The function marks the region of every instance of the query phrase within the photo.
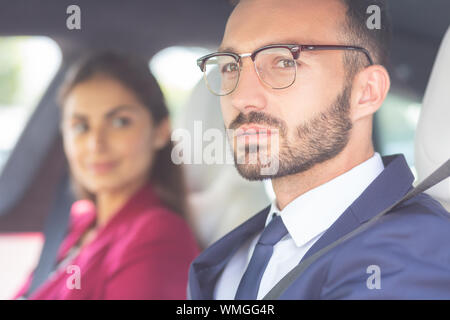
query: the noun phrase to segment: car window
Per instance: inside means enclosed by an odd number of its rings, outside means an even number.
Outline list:
[[[203,75],[196,63],[196,59],[212,51],[208,49],[199,47],[190,47],[174,46],[162,50],[153,56],[149,64],[152,72],[155,76],[162,90],[172,117],[176,118],[179,114],[182,107],[187,101],[194,87],[201,79]]]
[[[2,285],[0,287],[0,300],[11,299],[24,283],[26,278],[37,264],[43,244],[43,235],[40,233],[36,233],[18,233],[0,234],[0,257],[2,258],[2,262],[0,265],[0,281]]]
[[[411,95],[407,95],[394,92],[390,92],[383,105],[376,114],[376,126],[375,128],[379,151],[383,155],[403,153],[414,174],[416,175],[414,164],[414,144],[415,132],[419,118],[421,105],[420,99]]]
[[[29,118],[46,89],[59,67],[61,60],[61,53],[59,48],[55,42],[49,38],[38,36],[17,36],[13,37],[0,37],[0,173]]]
[[[57,44],[48,37],[36,36],[10,36],[8,37],[0,37],[0,175],[7,160],[27,122],[59,67],[61,62],[61,52]],[[3,262],[0,266],[0,299],[9,299],[18,290],[18,286],[22,285],[25,278],[36,264],[42,247],[43,240],[41,233],[0,233],[0,256]]]

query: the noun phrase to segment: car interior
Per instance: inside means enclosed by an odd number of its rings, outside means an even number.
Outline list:
[[[34,81],[42,82],[43,91],[18,129],[18,134],[11,146],[3,148],[0,142],[0,281],[10,278],[9,284],[0,291],[0,300],[9,298],[28,272],[39,264],[35,272],[45,278],[49,271],[47,261],[53,259],[68,223],[70,206],[74,199],[69,183],[68,166],[64,155],[59,125],[59,110],[56,99],[57,89],[70,65],[85,53],[108,49],[139,53],[147,57],[150,65],[157,62],[152,59],[172,48],[194,52],[213,52],[220,43],[226,21],[234,6],[227,0],[179,0],[129,1],[126,5],[120,0],[78,0],[12,1],[0,0],[0,48],[7,39],[49,38],[56,46],[60,55],[60,62],[48,83],[36,72]],[[450,157],[450,91],[448,87],[450,80],[450,2],[441,0],[397,0],[390,2],[393,27],[392,55],[389,70],[392,83],[390,93],[382,109],[374,118],[374,142],[376,149],[381,155],[403,152],[419,183]],[[240,177],[232,164],[194,164],[185,164],[192,215],[190,221],[202,246],[207,246],[266,206],[273,197],[270,183],[247,181]],[[183,128],[194,134],[194,124],[200,120],[204,129],[215,128],[224,131],[218,98],[209,93],[202,80],[195,59],[187,60],[197,72],[185,98],[170,104],[173,128]],[[431,189],[429,193],[450,210],[450,178]],[[70,30],[66,27],[67,7],[75,3],[81,8],[81,30]],[[40,235],[39,245],[34,246],[32,252],[26,250],[26,246],[17,246],[19,252],[5,249],[14,241],[18,243],[29,235]],[[165,95],[168,102],[178,95],[156,74]],[[0,124],[14,121],[1,111],[11,107],[0,104]],[[32,256],[26,262],[12,259],[13,254]],[[171,68],[171,78],[181,77],[183,69]],[[7,127],[0,127],[2,137],[10,137]]]

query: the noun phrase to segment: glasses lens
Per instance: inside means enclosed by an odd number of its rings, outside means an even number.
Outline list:
[[[210,91],[216,95],[226,95],[232,92],[236,88],[239,78],[239,66],[234,57],[227,55],[218,55],[207,59],[205,63],[204,77],[205,77],[206,84]]]
[[[267,48],[257,53],[255,60],[255,64],[256,70],[261,80],[274,89],[280,89],[288,87],[294,83],[296,77],[297,67],[296,61],[293,58],[291,51],[286,48]]]

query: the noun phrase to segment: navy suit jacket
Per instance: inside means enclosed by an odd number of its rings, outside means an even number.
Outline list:
[[[339,245],[318,259],[281,295],[280,299],[450,299],[450,215],[436,200],[423,193],[405,202],[384,216],[373,226]],[[414,178],[402,154],[383,157],[385,169],[346,210],[306,253],[303,260],[357,227],[385,209],[401,198],[411,189]],[[237,250],[246,240],[263,230],[270,205],[213,244],[194,260],[190,268],[189,277],[188,296],[192,299],[213,299],[213,292],[219,277],[230,259]]]

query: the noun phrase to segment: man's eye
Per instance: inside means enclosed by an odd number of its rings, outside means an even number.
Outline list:
[[[223,73],[231,73],[236,72],[238,71],[238,67],[237,63],[229,63],[222,66],[221,71]]]
[[[88,129],[88,127],[86,123],[79,122],[81,123],[77,123],[72,126],[72,130],[77,134],[81,134],[86,132]]]
[[[119,118],[114,118],[112,122],[113,126],[119,128],[125,127],[129,125],[131,123],[130,119],[123,117],[117,117]]]
[[[279,59],[276,64],[276,67],[279,68],[295,68],[296,64],[296,61],[291,59]]]

